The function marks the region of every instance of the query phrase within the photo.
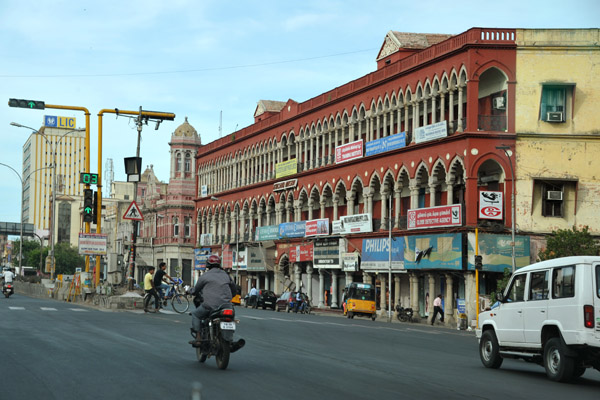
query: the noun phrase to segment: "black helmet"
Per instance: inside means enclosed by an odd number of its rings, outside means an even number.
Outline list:
[[[206,262],[206,266],[208,269],[215,268],[220,268],[221,266],[221,259],[218,255],[214,254],[213,254],[209,256]]]

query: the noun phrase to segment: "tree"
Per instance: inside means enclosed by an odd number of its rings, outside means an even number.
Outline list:
[[[78,253],[78,249],[72,246],[67,242],[63,242],[55,245],[55,266],[56,264],[55,274],[74,274],[77,267],[84,269],[85,265],[85,258]]]
[[[22,265],[31,266],[37,269],[39,268],[40,252],[41,246],[38,240],[27,240],[23,242],[23,249],[22,254],[23,258]],[[19,251],[21,244],[19,239],[13,241],[13,248],[12,253],[16,264],[18,265],[18,259]],[[42,256],[44,260],[48,252],[47,247],[42,249],[43,253]]]
[[[582,255],[600,255],[600,246],[596,240],[588,231],[588,226],[584,226],[584,228],[580,231],[575,228],[563,230],[560,229],[552,232],[550,236],[548,236],[546,249],[541,250],[538,254],[539,261],[562,257]]]

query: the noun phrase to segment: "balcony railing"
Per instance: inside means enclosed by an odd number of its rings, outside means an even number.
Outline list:
[[[498,131],[503,132],[507,130],[507,119],[506,115],[478,115],[478,130],[483,131]]]

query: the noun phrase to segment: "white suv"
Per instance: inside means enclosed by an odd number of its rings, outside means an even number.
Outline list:
[[[566,381],[582,375],[589,366],[600,371],[600,256],[577,256],[550,260],[538,263],[519,269],[514,273],[504,294],[498,293],[498,305],[480,314],[477,333],[481,361],[487,368],[499,368],[504,358],[520,358],[543,365],[549,378],[556,381]]]

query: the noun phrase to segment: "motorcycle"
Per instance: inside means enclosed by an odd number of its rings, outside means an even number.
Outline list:
[[[9,298],[14,292],[13,285],[9,283],[3,285],[2,291],[6,298]]]
[[[406,308],[402,307],[399,305],[396,306],[397,317],[399,321],[404,322],[412,322],[413,313],[413,309],[411,308]]]
[[[201,341],[199,345],[195,344],[197,357],[199,362],[204,363],[208,357],[214,356],[219,369],[225,370],[229,364],[230,354],[240,349],[245,343],[244,339],[240,339],[236,342],[232,341],[236,328],[236,324],[240,322],[235,319],[235,311],[230,304],[226,304],[216,310],[211,311],[207,319],[203,320],[201,326],[201,330],[198,334],[192,330],[192,336],[200,335]]]

